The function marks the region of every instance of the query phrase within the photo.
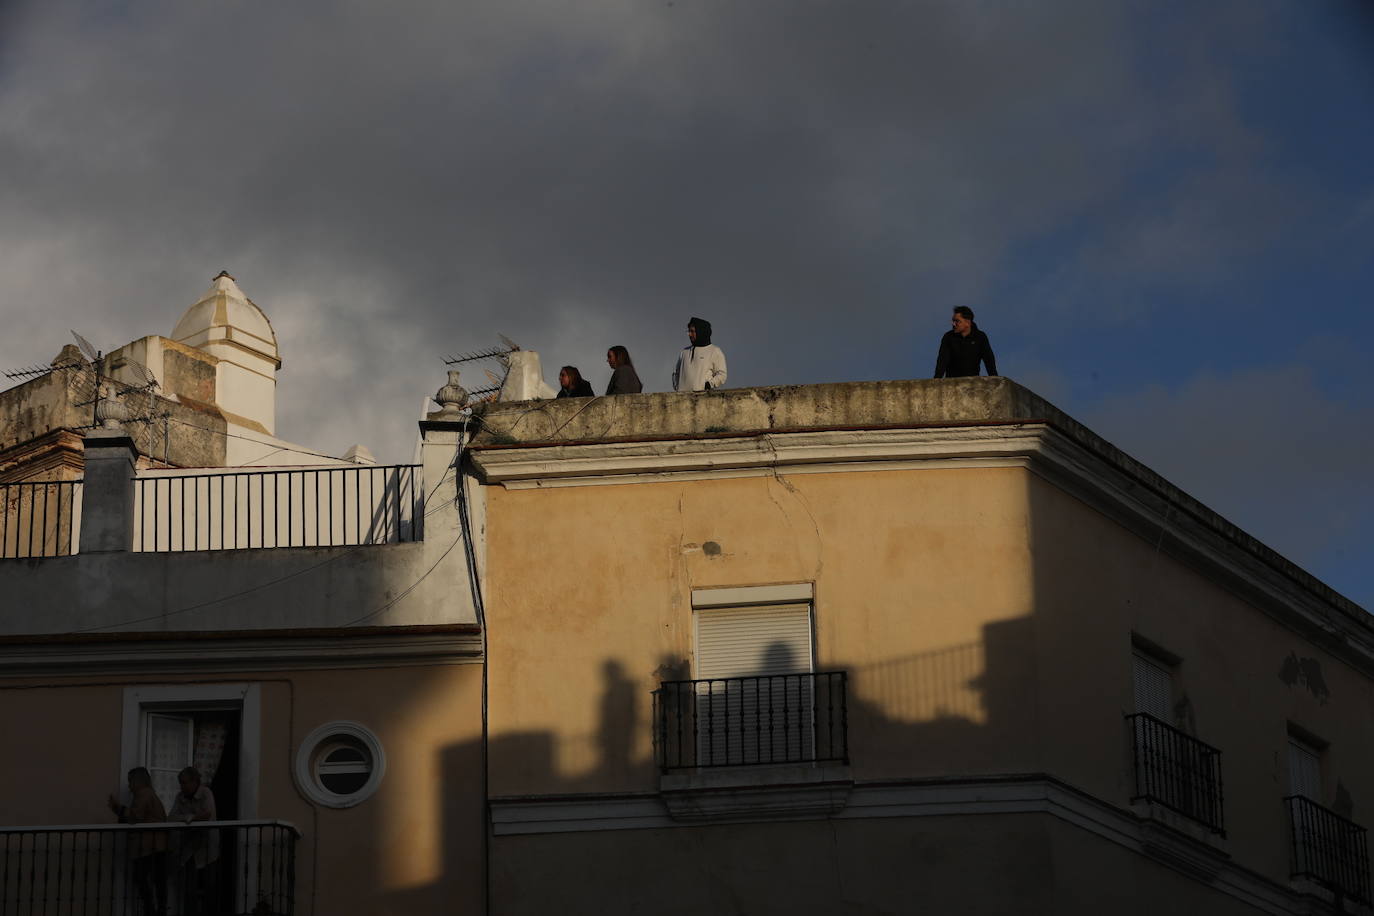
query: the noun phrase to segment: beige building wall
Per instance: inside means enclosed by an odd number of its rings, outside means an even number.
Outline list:
[[[528,562],[492,562],[488,592],[493,795],[581,791],[657,790],[648,726],[651,693],[662,679],[693,677],[692,588],[815,582],[816,668],[850,672],[850,740],[855,778],[1036,768],[1034,732],[1024,681],[1029,659],[1023,634],[1032,604],[1025,472],[1013,469],[829,473],[528,490],[489,489],[488,542],[492,558],[526,556]]]
[[[1287,736],[1291,727],[1329,743],[1323,758],[1324,803],[1368,825],[1374,754],[1374,675],[1354,650],[1332,653],[1323,638],[1292,623],[1306,586],[1296,579],[1286,617],[1245,570],[1252,562],[1237,543],[1211,553],[1186,538],[1183,524],[1119,517],[1103,502],[1091,505],[1026,466],[834,471],[488,490],[491,557],[531,556],[529,563],[493,562],[489,575],[492,795],[499,798],[574,793],[657,793],[661,785],[652,758],[650,693],[661,680],[693,677],[692,589],[814,582],[816,669],[849,671],[849,746],[855,782],[1043,773],[1103,803],[1134,824],[1147,810],[1131,804],[1135,779],[1126,716],[1134,711],[1131,655],[1137,643],[1176,660],[1176,724],[1221,750],[1227,834],[1223,839],[1184,824],[1183,833],[1279,890],[1289,887]],[[680,845],[698,849],[711,869],[737,869],[726,849],[752,831],[826,831],[825,824],[497,836],[495,883],[500,912],[532,912],[539,907],[509,876],[567,847],[576,863],[624,857],[635,863],[579,884],[590,895],[654,868],[674,888],[695,880]],[[1153,912],[1170,900],[1158,887],[1192,888],[1184,912],[1251,911],[1150,858],[1058,819],[1044,830],[1054,857],[1051,886],[1064,895],[1051,910],[1009,908],[1006,912]],[[759,865],[761,875],[730,886],[787,887],[798,910],[808,912],[806,880],[838,860]],[[857,846],[882,859],[890,826],[859,819],[845,825]],[[896,873],[858,865],[851,874],[859,884]],[[918,835],[935,826],[925,817],[901,822]],[[984,887],[994,913],[1002,889]]]
[[[124,691],[128,687],[226,683],[259,685],[261,717],[257,811],[240,811],[241,819],[285,819],[301,830],[296,863],[297,913],[303,916],[342,914],[478,913],[482,911],[484,808],[481,773],[481,665],[462,664],[387,668],[228,673],[202,677],[186,674],[161,678],[44,679],[43,683],[9,682],[0,687],[0,733],[18,740],[7,743],[25,752],[0,754],[0,824],[16,825],[113,823],[104,798],[123,786],[120,758]],[[386,756],[386,774],[375,794],[352,808],[336,809],[314,804],[298,790],[292,773],[300,740],[318,726],[338,720],[358,722],[377,735]]]
[[[1195,558],[1180,552],[1177,531],[1133,532],[1041,479],[1031,478],[1036,618],[1035,634],[1039,664],[1038,708],[1047,769],[1096,796],[1121,803],[1131,793],[1132,774],[1122,719],[1133,710],[1131,675],[1132,638],[1174,657],[1178,723],[1221,751],[1227,837],[1224,848],[1238,861],[1277,881],[1287,881],[1289,838],[1282,798],[1288,794],[1287,741],[1290,725],[1329,744],[1323,759],[1323,805],[1340,808],[1338,785],[1354,807],[1346,815],[1367,827],[1374,823],[1374,732],[1374,680],[1369,669],[1333,655],[1322,643],[1282,623],[1262,607],[1243,599]],[[1100,739],[1120,733],[1120,744]]]

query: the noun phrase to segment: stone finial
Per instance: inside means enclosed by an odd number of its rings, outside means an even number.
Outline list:
[[[128,406],[115,393],[113,386],[106,385],[101,398],[97,403],[95,410],[95,418],[105,430],[118,430],[122,428],[122,423],[128,419],[130,414]]]
[[[459,384],[460,370],[451,369],[447,371],[448,382],[435,393],[434,400],[442,406],[438,416],[443,419],[451,419],[461,417],[463,409],[468,401],[468,392]]]

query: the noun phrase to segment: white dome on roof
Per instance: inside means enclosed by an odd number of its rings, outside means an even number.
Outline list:
[[[269,320],[260,308],[245,296],[228,272],[220,272],[205,295],[187,310],[172,332],[172,340],[215,357],[216,380],[213,400],[230,426],[271,435],[275,434],[275,375],[281,364],[276,336]]]
[[[238,346],[272,360],[279,369],[280,361],[277,339],[269,319],[257,305],[247,298],[227,271],[222,271],[213,281],[210,289],[186,311],[173,330],[171,338],[177,342],[202,349],[214,342],[231,341]]]

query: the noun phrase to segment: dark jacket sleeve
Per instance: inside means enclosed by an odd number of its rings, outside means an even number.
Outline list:
[[[938,378],[944,377],[947,370],[950,359],[950,346],[949,335],[948,332],[942,336],[937,358],[937,361],[933,377]]]
[[[993,350],[986,334],[980,331],[981,338],[980,345],[982,360],[986,367],[988,376],[997,376],[998,374]]]
[[[633,367],[629,366],[621,366],[614,370],[606,391],[606,395],[638,393],[642,392],[642,385]]]

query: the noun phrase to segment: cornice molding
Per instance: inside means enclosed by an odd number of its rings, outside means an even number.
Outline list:
[[[841,810],[805,816],[776,796],[774,809],[755,808],[753,817],[734,811],[733,822],[814,819],[862,819],[866,818],[1043,814],[1054,817],[1162,864],[1264,912],[1281,916],[1310,913],[1312,898],[1233,862],[1222,846],[1205,844],[1148,818],[1123,810],[1044,774],[1016,774],[998,777],[854,784]],[[494,835],[498,838],[521,835],[644,829],[694,829],[702,822],[675,818],[662,794],[626,795],[569,795],[494,797],[489,801]]]
[[[370,632],[364,635],[325,632],[272,634],[261,631],[247,638],[217,633],[212,639],[189,634],[183,637],[159,638],[139,633],[133,638],[80,641],[8,640],[0,644],[0,668],[4,678],[101,676],[188,673],[266,672],[309,669],[394,667],[454,664],[478,664],[482,662],[481,632],[466,630],[454,632]]]
[[[1044,424],[996,426],[769,432],[734,437],[670,439],[474,449],[469,452],[483,482],[513,488],[613,484],[654,481],[684,474],[729,477],[787,467],[790,472],[874,469],[854,466],[874,464],[890,467],[889,462],[971,459],[983,460],[1024,456],[1031,450]]]
[[[79,478],[84,466],[83,436],[69,429],[58,428],[0,450],[0,483],[23,482],[55,473],[59,476],[68,472],[73,480]]]
[[[628,484],[789,474],[964,468],[1025,468],[1142,537],[1296,631],[1374,678],[1374,626],[1368,613],[1125,454],[1103,443],[1099,449],[1085,446],[1081,430],[1062,430],[1052,422],[1031,422],[958,426],[762,432],[738,436],[574,443],[474,449],[470,454],[481,481],[511,489]]]

